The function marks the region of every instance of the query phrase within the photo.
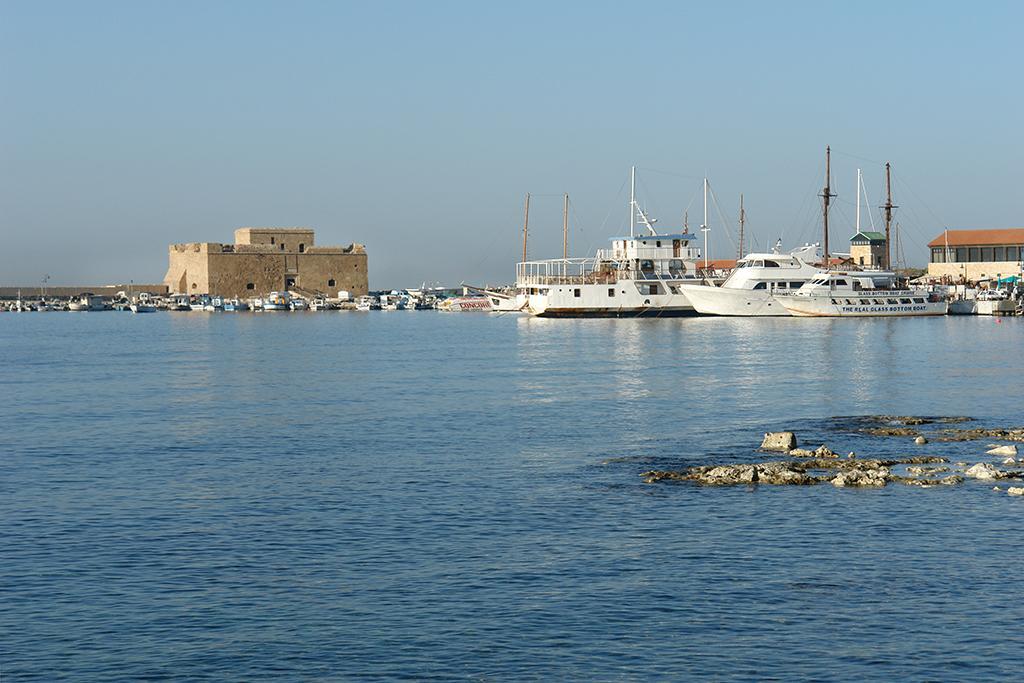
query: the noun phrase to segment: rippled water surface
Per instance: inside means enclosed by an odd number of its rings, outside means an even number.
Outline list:
[[[686,483],[642,484],[641,472],[706,463],[753,461],[763,430],[793,428],[804,444],[881,455],[930,453],[983,462],[986,442],[916,445],[851,433],[829,418],[874,413],[975,416],[987,427],[1024,425],[1024,320],[980,318],[865,320],[732,319],[548,320],[481,314],[378,312],[303,314],[0,314],[4,417],[0,440],[0,680],[13,681],[384,679],[553,680],[1007,680],[1019,677],[1024,608],[1019,596],[1024,502],[974,480],[956,488],[702,487]]]

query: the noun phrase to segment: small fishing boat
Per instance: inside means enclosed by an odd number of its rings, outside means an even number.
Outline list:
[[[292,297],[289,303],[290,310],[295,311],[299,311],[308,310],[308,304],[306,300],[300,297]]]
[[[367,295],[359,297],[356,303],[356,310],[361,311],[381,310],[381,305],[379,300],[375,297]]]
[[[223,303],[223,310],[227,312],[241,312],[250,310],[249,304],[237,298],[232,299],[226,299]]]
[[[263,311],[284,311],[291,310],[290,305],[290,299],[287,293],[273,291],[263,300]]]

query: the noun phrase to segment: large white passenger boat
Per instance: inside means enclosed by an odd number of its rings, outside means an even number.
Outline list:
[[[908,289],[902,285],[894,273],[885,271],[835,271],[820,274],[796,291],[785,295],[777,294],[776,298],[792,316],[802,316],[869,317],[946,315],[948,304],[944,298],[934,293]]]
[[[781,253],[778,246],[772,253],[751,253],[737,263],[736,268],[720,287],[700,284],[681,284],[681,289],[697,312],[706,315],[733,316],[789,316],[789,312],[780,304],[774,295],[795,291],[822,272],[818,266],[811,264],[823,261],[819,245],[808,245],[787,254]]]
[[[653,227],[654,223],[639,206],[635,197],[635,168],[631,176],[630,208],[630,236],[612,238],[612,249],[600,249],[593,258],[566,258],[564,249],[563,258],[520,262],[516,268],[516,306],[536,316],[549,317],[669,317],[697,315],[681,286],[685,283],[706,282],[699,268],[700,250],[689,245],[697,238],[690,233],[660,234]],[[707,183],[705,179],[705,220],[702,230],[707,231]],[[649,234],[636,235],[638,221]]]

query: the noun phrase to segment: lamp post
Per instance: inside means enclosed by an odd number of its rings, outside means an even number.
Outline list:
[[[51,276],[49,274],[45,274],[41,281],[41,299],[45,300],[45,287],[47,283]]]

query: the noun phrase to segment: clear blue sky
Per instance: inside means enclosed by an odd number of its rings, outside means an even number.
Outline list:
[[[1024,149],[1020,2],[874,2],[571,3],[391,2],[5,2],[0,5],[0,284],[31,284],[48,272],[58,284],[162,280],[171,241],[228,241],[239,226],[312,226],[320,244],[365,243],[370,253],[371,286],[510,281],[519,252],[523,194],[533,192],[531,258],[561,256],[561,192],[572,195],[571,251],[584,256],[625,228],[625,189],[630,164],[640,167],[641,195],[663,229],[678,225],[689,202],[692,225],[698,223],[700,178],[707,172],[727,220],[735,221],[739,192],[745,193],[749,229],[763,245],[781,236],[788,245],[819,238],[815,192],[821,185],[824,146],[832,145],[837,206],[833,243],[845,244],[852,232],[856,168],[863,167],[872,205],[881,203],[882,161],[892,161],[907,258],[918,265],[926,260],[924,244],[945,226],[1004,227],[1024,225],[1020,185]],[[713,212],[712,256],[731,257],[735,250]]]

